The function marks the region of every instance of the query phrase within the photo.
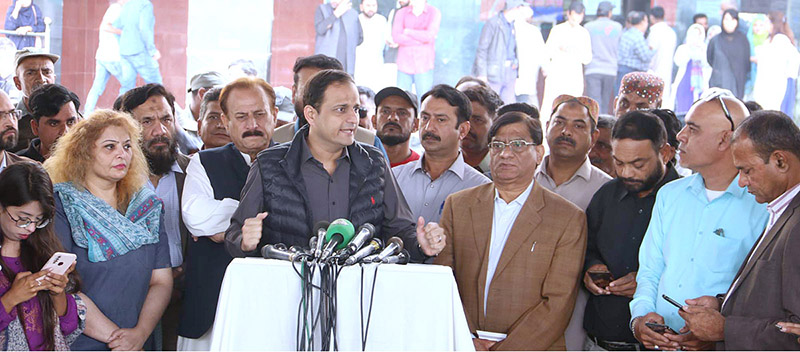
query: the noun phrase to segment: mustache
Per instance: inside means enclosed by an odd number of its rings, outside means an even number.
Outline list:
[[[170,146],[174,143],[173,142],[172,140],[165,136],[160,136],[162,137],[157,137],[151,140],[146,142],[145,146],[148,148],[154,144],[157,143],[164,143],[168,145],[166,146]]]
[[[556,144],[563,141],[564,142],[566,142],[573,146],[577,145],[576,144],[575,140],[569,137],[565,136],[560,136],[555,139],[554,144]]]
[[[246,131],[242,134],[242,138],[244,138],[252,136],[256,136],[263,137],[264,135],[264,133],[262,131],[258,130],[249,130],[251,131]]]
[[[431,132],[425,132],[421,137],[422,140],[429,138],[433,139],[437,141],[441,141],[441,138]]]
[[[398,123],[394,122],[388,122],[383,125],[382,129],[384,129],[390,126],[392,126],[402,131],[402,128]]]
[[[621,181],[625,183],[631,183],[640,184],[644,184],[645,180],[642,180],[630,178],[620,178]]]
[[[0,132],[0,136],[4,135],[9,132],[13,132],[16,133],[17,131],[16,129],[12,127],[9,127],[6,129],[1,133]]]

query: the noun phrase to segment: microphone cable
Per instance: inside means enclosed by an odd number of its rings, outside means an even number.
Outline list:
[[[364,326],[364,312],[363,308],[364,304],[363,302],[364,290],[364,263],[359,263],[361,271],[361,275],[360,292],[361,290],[360,299],[361,337],[362,347],[362,351],[366,351],[366,346],[371,318],[373,304],[374,302],[374,296],[377,279],[378,270],[380,266],[379,262],[375,268],[372,286],[370,294],[370,299],[367,318],[366,329],[365,331]]]

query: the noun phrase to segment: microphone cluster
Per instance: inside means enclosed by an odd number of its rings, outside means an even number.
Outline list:
[[[332,222],[321,221],[316,224],[307,248],[296,246],[287,247],[282,243],[265,245],[261,250],[262,258],[284,260],[293,262],[301,261],[334,264],[347,266],[362,263],[407,264],[411,258],[408,251],[403,248],[403,241],[397,237],[390,238],[385,245],[379,238],[375,238],[375,228],[372,224],[366,223],[360,226],[356,232],[352,223],[345,219],[338,219]]]
[[[288,247],[282,243],[265,245],[260,249],[263,258],[290,261],[302,284],[301,297],[298,306],[297,351],[326,350],[338,350],[336,327],[338,277],[344,267],[362,263],[405,264],[409,262],[410,254],[403,247],[403,241],[397,237],[390,238],[385,243],[375,236],[376,230],[372,224],[365,223],[356,230],[351,222],[345,219],[338,219],[332,222],[321,221],[314,226],[308,247],[295,246]],[[372,285],[372,290],[374,294],[378,271],[376,267]],[[362,301],[364,294],[364,267],[361,271],[362,281]],[[366,331],[362,335],[362,347],[366,344]],[[369,326],[369,316],[366,325]]]

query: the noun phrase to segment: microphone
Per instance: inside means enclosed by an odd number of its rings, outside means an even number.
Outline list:
[[[373,254],[365,257],[360,261],[363,263],[369,263],[380,262],[380,260],[375,260],[378,256],[380,254]]]
[[[310,247],[313,251],[313,257],[318,258],[321,256],[324,243],[324,239],[327,229],[330,225],[330,222],[322,220],[316,223],[314,229],[313,234],[316,238],[316,242]]]
[[[345,265],[352,265],[360,261],[361,259],[373,254],[381,249],[383,245],[382,241],[378,238],[373,238],[370,243],[365,246],[346,259]]]
[[[392,237],[387,241],[387,245],[385,247],[378,255],[374,260],[374,262],[382,262],[385,258],[398,253],[403,250],[404,245],[402,240],[398,237]]]
[[[350,242],[345,248],[345,255],[351,255],[355,253],[363,246],[373,237],[375,232],[375,227],[369,223],[365,223],[360,226],[357,233]]]
[[[410,255],[407,249],[402,249],[402,251],[396,255],[394,255],[384,258],[381,262],[385,264],[399,264],[403,265],[408,263],[410,259]]]
[[[262,247],[261,252],[263,258],[268,259],[273,259],[290,261],[292,262],[304,255],[303,253],[299,253],[291,252],[287,250],[280,249],[276,246],[269,244]]]
[[[317,259],[323,260],[331,256],[334,250],[338,250],[343,248],[350,242],[354,235],[355,230],[351,222],[345,219],[336,219],[328,227],[325,237],[326,242],[323,248],[321,256]]]

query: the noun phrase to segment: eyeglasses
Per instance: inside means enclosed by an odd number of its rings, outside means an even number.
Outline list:
[[[361,119],[367,118],[368,112],[367,108],[361,107],[359,107],[357,111],[358,111],[359,117]]]
[[[45,227],[50,223],[51,219],[47,218],[38,220],[39,221],[34,221],[28,218],[23,218],[21,217],[17,219],[14,218],[6,208],[4,210],[10,219],[15,222],[15,225],[20,228],[26,228],[33,223],[37,229],[41,229]]]
[[[6,118],[17,120],[19,119],[22,113],[21,110],[18,110],[14,109],[16,110],[0,111],[0,121],[1,121]]]
[[[397,116],[398,119],[406,119],[411,117],[411,113],[407,112],[409,111],[405,109],[398,109],[394,110],[387,108],[382,108],[379,112],[380,117],[383,118],[387,118],[393,115]]]
[[[514,153],[521,153],[525,151],[527,147],[532,145],[536,145],[536,143],[530,142],[523,140],[514,140],[506,143],[505,142],[497,141],[490,142],[489,145],[490,151],[494,154],[500,154],[506,147],[510,147]]]
[[[726,97],[736,99],[732,92],[728,90],[719,88],[712,88],[707,91],[701,96],[700,100],[704,102],[708,102],[717,99],[721,105],[724,114],[727,119],[730,123],[731,127],[731,131],[735,131],[735,126],[729,111],[723,97]]]

